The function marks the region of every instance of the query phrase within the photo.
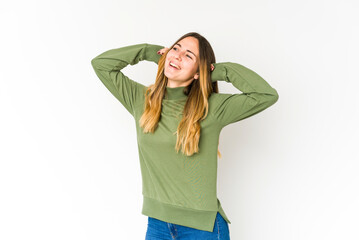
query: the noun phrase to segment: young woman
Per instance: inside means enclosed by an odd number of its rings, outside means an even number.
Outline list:
[[[255,72],[237,63],[230,62],[216,63],[214,52],[209,42],[202,36],[194,31],[181,36],[169,49],[163,46],[145,43],[109,50],[92,59],[91,63],[98,77],[107,88],[121,103],[134,118],[135,122],[142,179],[142,187],[143,201],[142,214],[148,216],[147,240],[164,239],[229,239],[228,219],[217,196],[217,160],[219,135],[223,127],[254,115],[273,105],[278,99],[278,92]],[[123,74],[121,70],[129,64],[133,65],[143,60],[150,61],[159,64],[155,82],[147,87]],[[218,81],[227,81],[243,93],[234,94],[218,93]]]

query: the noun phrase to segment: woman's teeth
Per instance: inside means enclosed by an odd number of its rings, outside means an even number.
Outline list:
[[[175,64],[171,63],[170,63],[170,67],[171,66],[177,69],[178,71],[179,69]]]

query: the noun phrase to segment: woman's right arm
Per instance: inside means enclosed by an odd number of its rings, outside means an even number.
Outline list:
[[[144,93],[145,86],[129,78],[120,71],[129,64],[134,65],[141,61],[145,60],[157,63],[162,55],[157,54],[157,51],[165,47],[146,43],[131,45],[106,51],[97,56],[91,60],[91,63],[95,72],[98,77],[106,87],[121,103],[133,116],[134,112],[134,108],[137,103],[136,101],[141,98]]]

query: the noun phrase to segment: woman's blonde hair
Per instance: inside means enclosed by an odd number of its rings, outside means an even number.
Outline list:
[[[187,37],[193,37],[197,39],[199,44],[199,79],[194,79],[189,85],[184,88],[184,93],[188,96],[182,113],[183,115],[175,133],[173,134],[177,134],[177,141],[174,149],[178,152],[180,148],[182,153],[188,156],[190,156],[199,151],[200,127],[200,122],[205,119],[208,113],[208,99],[212,92],[218,93],[218,85],[217,81],[213,82],[211,80],[211,64],[216,62],[213,50],[209,42],[202,36],[198,33],[194,32],[189,32],[178,39],[160,58],[158,64],[158,69],[155,83],[150,85],[146,90],[145,95],[145,102],[144,111],[139,121],[140,125],[144,133],[153,133],[157,127],[161,116],[162,104],[162,100],[165,95],[168,79],[164,73],[164,67],[166,58],[168,51],[172,49],[176,43]],[[219,157],[221,157],[219,150],[217,150]]]

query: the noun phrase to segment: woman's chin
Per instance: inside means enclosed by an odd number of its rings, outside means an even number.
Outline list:
[[[168,73],[165,69],[164,74],[167,78],[171,79],[176,76],[172,75],[174,74]]]

